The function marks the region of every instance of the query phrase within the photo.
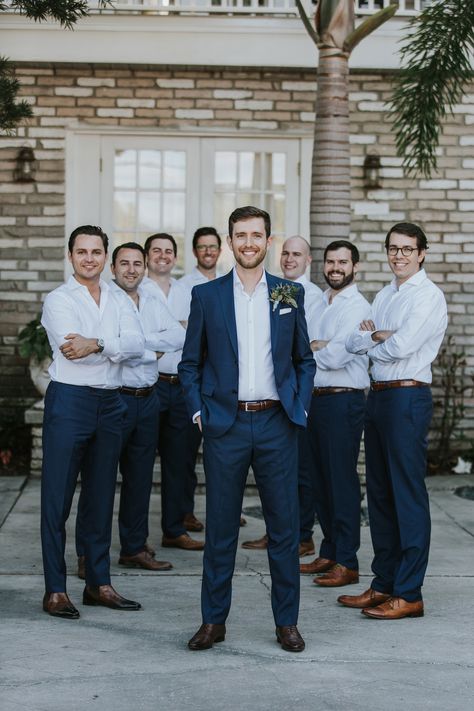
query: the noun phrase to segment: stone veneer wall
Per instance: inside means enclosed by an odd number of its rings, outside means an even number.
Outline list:
[[[35,396],[23,360],[17,355],[16,338],[19,328],[39,312],[43,296],[62,281],[65,237],[64,169],[65,129],[80,126],[146,128],[200,127],[226,129],[243,136],[259,130],[267,136],[290,129],[312,134],[316,83],[314,73],[303,70],[266,70],[70,65],[19,65],[16,71],[36,115],[15,137],[0,137],[0,261],[2,310],[0,317],[0,397],[5,405],[16,398]],[[474,162],[474,84],[445,126],[439,153],[439,174],[432,180],[410,180],[405,178],[395,152],[392,128],[387,118],[385,102],[390,95],[390,75],[354,72],[351,76],[353,238],[361,250],[363,263],[359,280],[360,289],[370,298],[388,278],[382,244],[387,229],[396,221],[407,220],[422,223],[431,242],[426,266],[430,275],[445,291],[450,309],[450,333],[455,336],[457,347],[466,351],[468,368],[474,367]],[[34,149],[39,164],[35,183],[23,185],[12,182],[17,149],[27,141]],[[383,189],[366,194],[362,185],[362,166],[367,150],[376,150],[382,158]],[[469,399],[465,427],[468,434],[474,430],[474,400]]]

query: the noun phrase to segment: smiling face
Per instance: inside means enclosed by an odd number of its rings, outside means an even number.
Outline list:
[[[101,238],[96,235],[79,234],[75,238],[72,251],[68,253],[68,258],[72,265],[75,277],[78,282],[84,285],[89,285],[94,282],[98,282],[106,262],[106,252]]]
[[[197,260],[198,267],[203,271],[211,271],[215,269],[218,260],[221,252],[216,235],[208,234],[210,235],[202,235],[198,238],[196,246],[193,250],[193,252]]]
[[[417,246],[417,239],[397,232],[392,232],[389,239],[388,251],[387,255],[389,266],[395,277],[398,285],[402,284],[413,276],[419,271],[421,263],[424,259],[427,251],[423,249],[419,250]],[[400,250],[405,247],[413,250],[411,255],[404,256]],[[389,251],[394,251],[398,248],[397,254],[392,255]]]
[[[283,245],[280,261],[280,267],[285,278],[291,280],[295,280],[304,274],[312,259],[310,253],[309,246],[305,240],[298,236],[294,236],[286,240]]]
[[[345,247],[339,249],[327,251],[323,269],[325,279],[330,288],[335,291],[339,291],[350,285],[353,281],[358,268],[357,265],[353,265],[351,250]]]
[[[145,273],[145,262],[142,254],[138,249],[124,248],[119,250],[116,256],[115,263],[111,265],[111,270],[116,282],[122,289],[128,293],[134,293],[137,289],[143,278]]]
[[[266,236],[265,226],[263,218],[259,217],[251,217],[251,218],[234,222],[232,235],[227,237],[227,241],[237,263],[244,269],[254,269],[260,265],[265,258],[268,246],[271,244],[272,238]]]
[[[147,255],[147,265],[149,273],[158,276],[169,275],[176,263],[177,258],[174,253],[173,245],[171,241],[165,238],[155,238],[151,243]]]

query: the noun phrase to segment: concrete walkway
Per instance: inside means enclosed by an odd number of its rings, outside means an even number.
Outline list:
[[[73,516],[69,522],[68,563],[70,567],[69,594],[82,613],[79,621],[62,621],[41,612],[43,589],[39,531],[39,481],[11,477],[0,480],[0,711],[188,711],[281,711],[289,709],[308,711],[385,711],[460,711],[474,706],[474,502],[454,495],[455,487],[474,484],[474,477],[456,476],[429,478],[433,527],[431,558],[424,590],[426,617],[387,623],[365,619],[358,611],[342,608],[335,603],[341,589],[317,589],[310,576],[303,576],[299,627],[308,645],[302,654],[283,653],[275,641],[269,596],[270,583],[266,553],[239,550],[234,581],[234,600],[225,642],[201,653],[187,651],[186,642],[200,624],[199,598],[202,554],[157,547],[157,558],[172,560],[175,570],[162,574],[125,570],[117,565],[117,539],[113,545],[113,584],[119,592],[143,603],[143,610],[132,614],[81,605],[83,583],[74,576]],[[361,584],[343,590],[355,594],[370,585],[371,544],[367,527],[362,530]],[[263,520],[247,514],[248,525],[241,530],[241,541],[264,534]],[[151,541],[159,545],[159,495],[152,495]],[[245,499],[245,508],[253,514],[259,502],[254,496]],[[197,497],[197,515],[204,515],[204,497]]]

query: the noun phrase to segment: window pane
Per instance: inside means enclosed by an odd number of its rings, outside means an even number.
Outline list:
[[[176,232],[184,233],[185,227],[185,193],[163,193],[163,222],[162,227],[163,231],[169,232],[174,236],[175,231]]]
[[[214,212],[214,224],[219,232],[223,235],[227,235],[228,231],[228,219],[230,215],[237,206],[236,203],[236,197],[235,193],[218,193],[215,195]]]
[[[136,184],[136,170],[137,152],[133,150],[126,150],[122,151],[116,151],[115,158],[115,165],[114,186],[117,188],[127,189],[134,188]]]
[[[139,205],[137,229],[140,231],[148,231],[151,233],[159,231],[160,219],[160,213],[159,194],[147,193],[141,193],[139,196]]]
[[[219,151],[215,153],[215,183],[218,189],[221,188],[233,189],[237,182],[237,153],[224,151]]]
[[[161,176],[161,151],[139,151],[139,187],[142,189],[153,189],[157,190],[160,188]]]
[[[135,201],[135,193],[131,192],[117,191],[114,195],[114,231],[125,230],[130,230],[135,231],[136,216]]]
[[[164,159],[164,176],[163,178],[164,188],[171,189],[185,189],[186,185],[186,155],[184,151],[163,151]]]
[[[274,153],[272,161],[271,184],[272,189],[280,189],[285,185],[286,181],[286,158],[285,154]]]
[[[241,152],[239,155],[239,180],[238,184],[240,189],[251,189],[257,187],[254,182],[255,178],[255,153]]]

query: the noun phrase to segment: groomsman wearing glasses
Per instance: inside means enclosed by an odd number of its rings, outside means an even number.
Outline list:
[[[372,318],[362,321],[359,328],[349,336],[346,345],[349,352],[368,355],[372,363],[371,374],[372,380],[366,408],[365,431],[366,475],[370,527],[374,552],[372,567],[374,575],[370,588],[360,595],[339,597],[338,601],[344,606],[362,609],[363,615],[375,619],[397,619],[423,616],[424,608],[421,591],[428,560],[431,526],[428,495],[425,485],[427,438],[432,412],[432,400],[430,386],[432,380],[431,365],[439,350],[447,325],[447,309],[444,294],[427,276],[423,266],[428,246],[426,236],[419,226],[409,223],[399,223],[392,227],[386,236],[385,245],[389,266],[394,276],[393,281],[377,294],[372,307]]]

